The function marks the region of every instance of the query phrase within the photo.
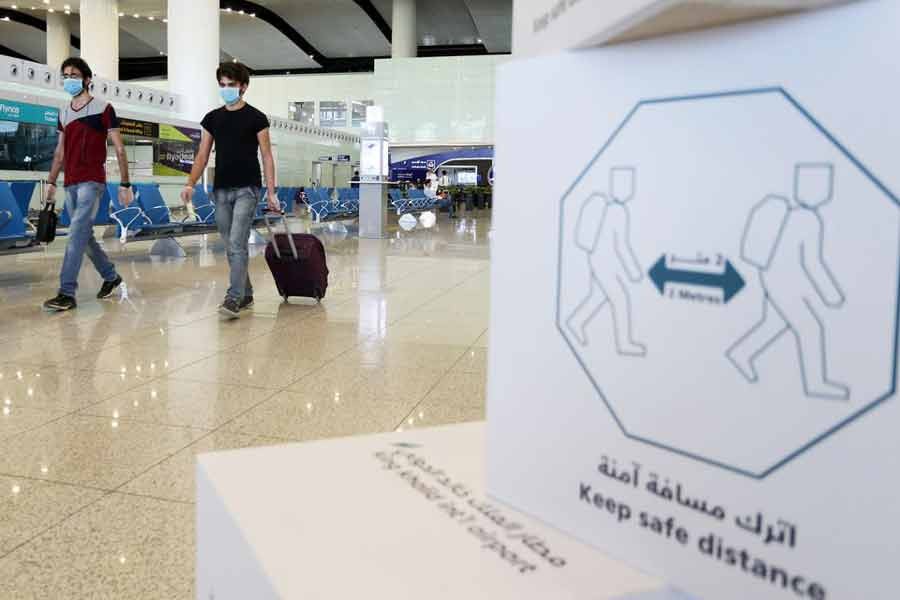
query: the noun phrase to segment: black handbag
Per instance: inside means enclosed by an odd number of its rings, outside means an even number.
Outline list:
[[[55,203],[46,203],[40,211],[39,216],[36,234],[36,240],[40,243],[49,244],[55,240],[58,217],[55,211]]]

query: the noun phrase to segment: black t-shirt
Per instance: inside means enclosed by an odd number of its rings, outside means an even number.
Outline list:
[[[257,134],[269,127],[269,121],[264,113],[248,104],[239,110],[229,111],[224,106],[208,113],[201,122],[201,126],[212,135],[215,143],[216,161],[214,188],[261,187],[262,181],[258,157],[258,141]]]

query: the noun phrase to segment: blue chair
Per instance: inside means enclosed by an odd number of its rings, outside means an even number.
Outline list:
[[[320,222],[328,219],[342,216],[347,214],[346,208],[342,207],[338,201],[332,199],[330,193],[326,190],[321,188],[310,189],[308,193],[310,211],[315,221]]]
[[[429,199],[425,196],[424,191],[417,189],[412,189],[408,191],[409,204],[409,208],[415,211],[422,210],[427,207]]]
[[[5,250],[33,245],[35,240],[32,233],[26,231],[26,221],[10,188],[9,184],[0,182],[0,249]]]
[[[181,227],[172,220],[170,210],[161,194],[159,184],[154,183],[134,184],[135,202],[139,205],[144,215],[149,221],[141,227],[143,231],[158,233],[168,232],[173,233],[180,231]]]
[[[119,184],[107,184],[107,195],[109,199],[109,205],[110,209],[109,216],[116,224],[117,228],[117,232],[120,242],[125,243],[129,237],[134,237],[147,226],[151,225],[150,218],[145,214],[139,202],[133,202],[128,208],[124,207],[119,203],[118,196]]]
[[[27,218],[30,205],[37,182],[35,181],[17,181],[10,183],[10,188],[23,217]]]
[[[401,190],[397,189],[389,189],[389,199],[392,207],[398,216],[408,211],[410,206],[410,200],[402,196]]]
[[[194,189],[194,194],[192,198],[192,202],[196,216],[199,220],[193,223],[187,222],[182,222],[182,225],[187,228],[206,228],[215,227],[215,204],[207,193],[203,186],[198,184]]]
[[[287,213],[293,213],[294,209],[294,200],[297,193],[297,188],[291,187],[279,187],[277,190],[277,194],[279,198],[282,209]]]

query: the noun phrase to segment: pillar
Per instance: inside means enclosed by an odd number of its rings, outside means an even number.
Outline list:
[[[393,0],[392,35],[392,58],[405,58],[416,57],[418,44],[417,31],[416,0]]]
[[[182,117],[192,121],[200,121],[207,112],[221,105],[215,75],[219,62],[220,51],[219,0],[170,1],[168,5],[167,53],[169,92],[182,96]]]
[[[118,79],[119,43],[119,33],[118,0],[81,0],[79,9],[80,15],[81,56],[90,66],[94,75],[114,80]]]
[[[61,12],[47,13],[47,42],[46,63],[53,69],[58,69],[63,61],[71,55],[71,31],[69,19],[70,17]]]

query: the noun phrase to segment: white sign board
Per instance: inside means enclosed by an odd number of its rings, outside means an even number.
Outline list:
[[[673,600],[683,598],[671,592],[659,592],[660,583],[535,520],[487,498],[484,493],[484,424],[478,424],[210,454],[198,458],[196,599],[245,600],[324,598],[539,600],[562,598],[574,600]]]
[[[900,3],[874,0],[773,21],[631,45],[504,64],[498,74],[497,164],[508,176],[498,182],[492,253],[491,368],[489,380],[489,492],[706,600],[894,599],[893,570],[900,559],[897,469],[900,465],[900,411],[895,400],[900,282],[900,182],[896,146],[900,136],[900,70],[892,58],[900,54]],[[560,128],[550,116],[557,105],[584,118],[577,129]],[[540,105],[520,103],[534,88],[547,91]],[[521,345],[523,322],[533,343]],[[558,177],[534,179],[534,172],[554,172]],[[522,197],[540,205],[524,210]],[[547,233],[537,244],[534,231]]]
[[[699,2],[692,0],[617,0],[613,1],[561,0],[515,0],[513,14],[513,51],[518,56],[544,54],[566,49],[589,47],[619,40],[655,36],[782,14],[786,12],[819,8],[848,0],[706,0]]]

